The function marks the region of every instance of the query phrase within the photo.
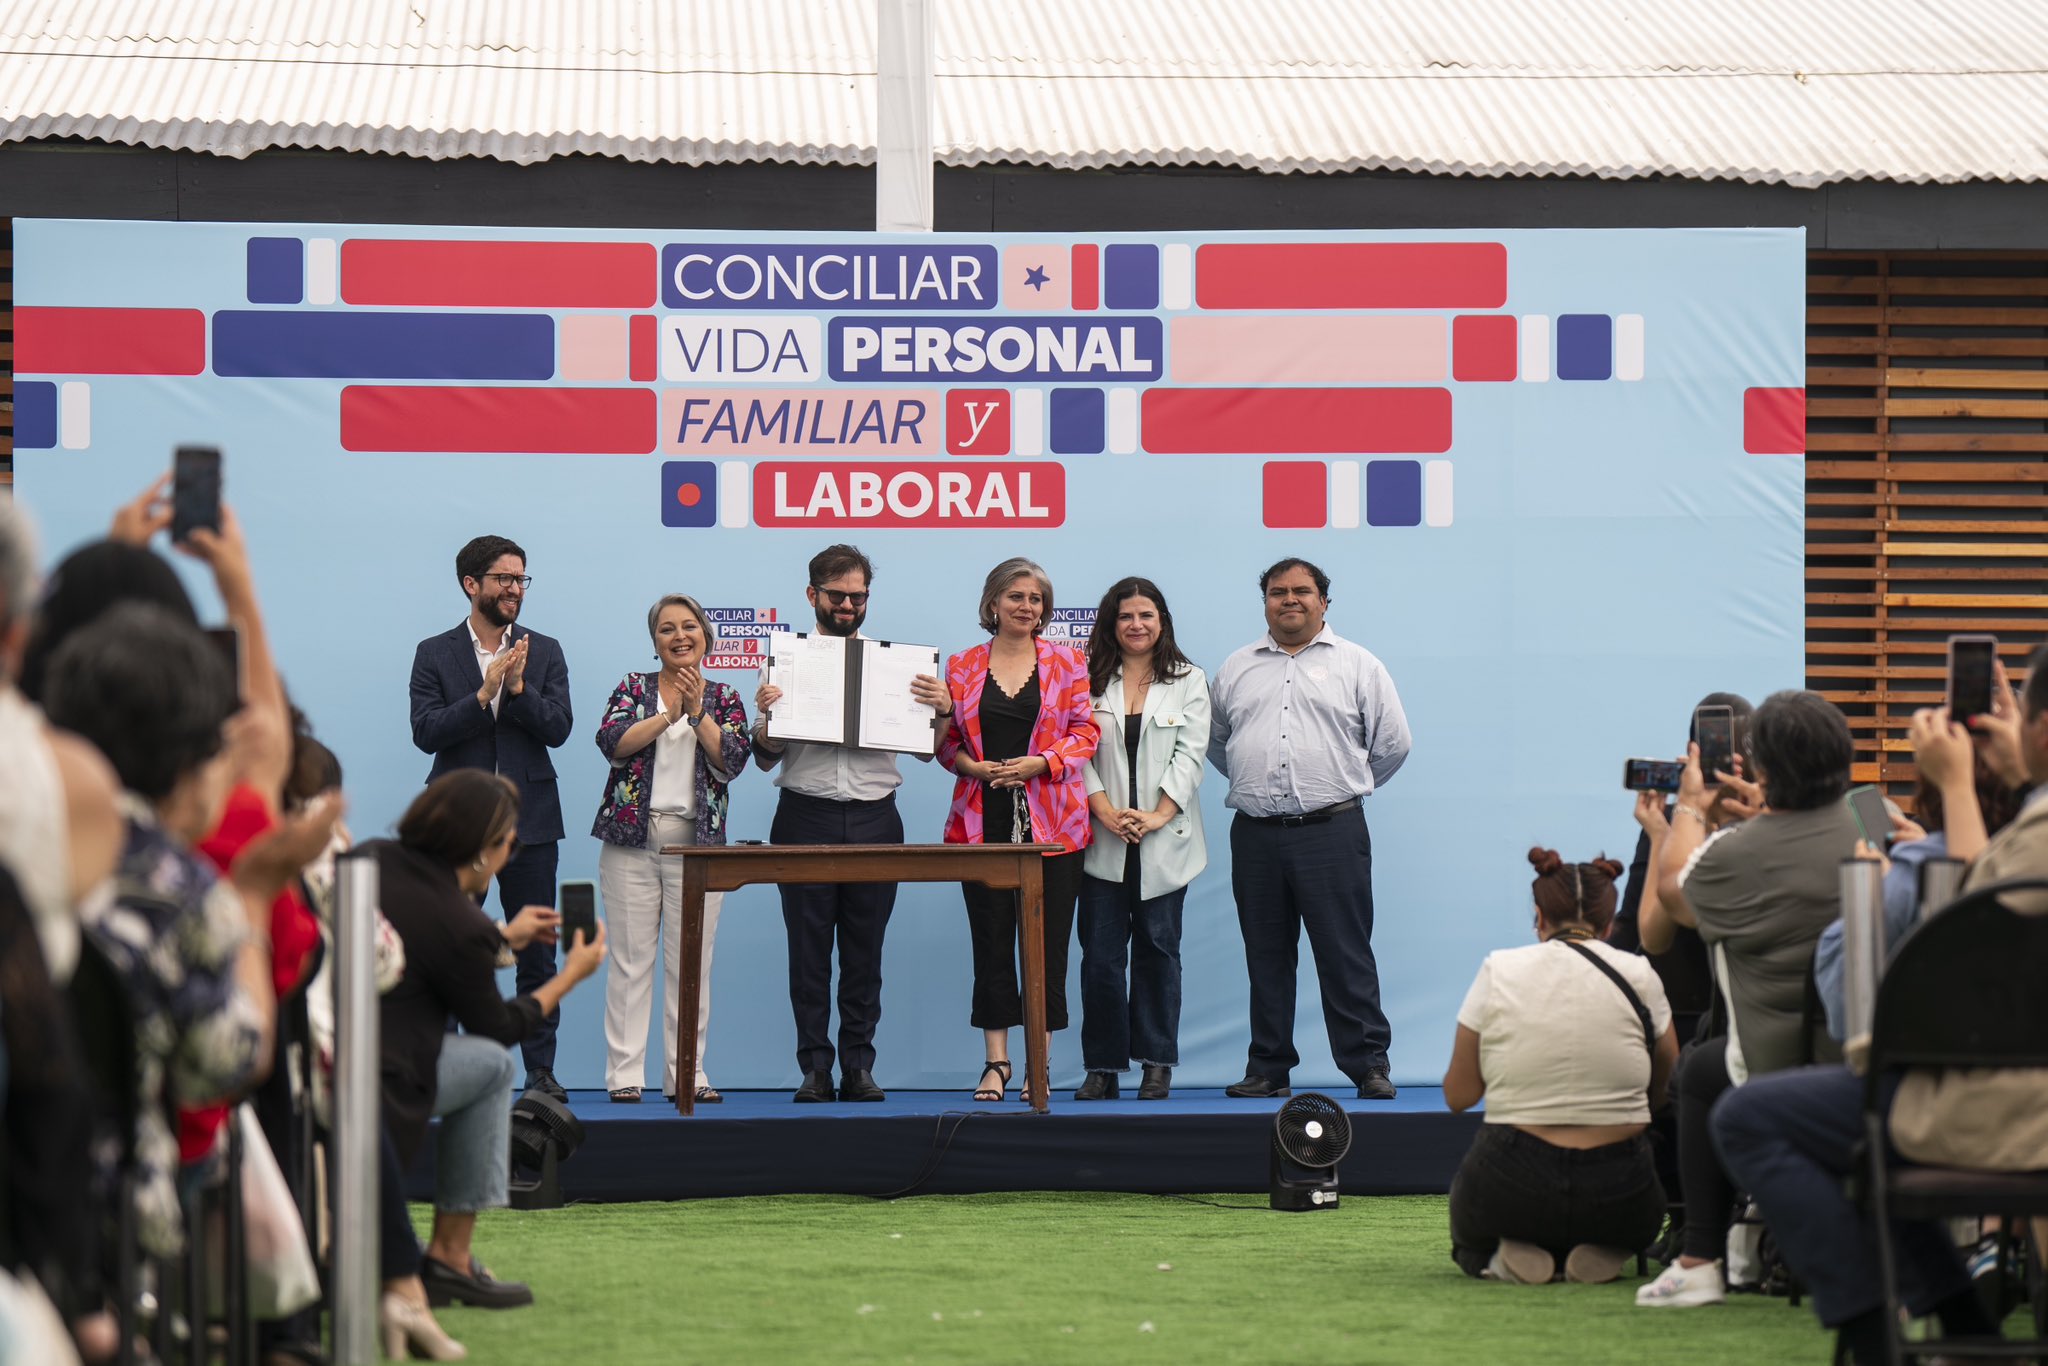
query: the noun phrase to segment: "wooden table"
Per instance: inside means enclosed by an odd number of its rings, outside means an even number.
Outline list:
[[[683,898],[679,982],[677,986],[676,1108],[682,1116],[693,1115],[698,1052],[697,1023],[702,976],[704,903],[707,893],[729,891],[755,884],[975,882],[996,890],[1016,890],[1019,895],[1027,1075],[1038,1084],[1034,1110],[1048,1111],[1048,1046],[1045,995],[1043,857],[1062,851],[1050,844],[807,845],[736,844],[723,846],[663,846],[661,855],[683,857]]]

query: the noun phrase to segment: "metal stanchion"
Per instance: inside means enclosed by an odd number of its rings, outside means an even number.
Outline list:
[[[373,957],[375,912],[379,901],[379,870],[373,856],[353,852],[338,858],[334,924],[336,1021],[333,1121],[333,1359],[337,1366],[373,1366],[377,1359],[378,1247],[375,1218],[378,1207],[379,1017]]]
[[[1867,1055],[1878,981],[1886,950],[1882,905],[1882,866],[1874,861],[1847,858],[1840,866],[1839,883],[1844,935],[1843,940],[1845,1053],[1852,1066],[1859,1068]]]
[[[1925,920],[1949,905],[1959,894],[1967,865],[1962,861],[1951,858],[1933,858],[1922,862],[1919,872],[1919,918]]]

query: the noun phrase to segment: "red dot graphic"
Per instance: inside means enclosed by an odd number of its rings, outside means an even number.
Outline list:
[[[703,495],[700,487],[693,483],[684,483],[678,487],[676,495],[678,502],[684,507],[695,507],[701,500]]]

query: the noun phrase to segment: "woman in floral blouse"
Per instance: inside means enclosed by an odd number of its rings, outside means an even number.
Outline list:
[[[603,842],[598,872],[609,925],[610,957],[606,991],[607,1086],[614,1102],[638,1102],[643,1081],[651,979],[658,938],[663,944],[665,1093],[673,1096],[677,1083],[671,1045],[677,1024],[682,888],[681,860],[659,856],[662,846],[725,844],[729,784],[745,767],[750,751],[747,718],[737,690],[704,677],[703,663],[717,636],[699,603],[685,594],[668,594],[649,609],[648,625],[660,666],[656,672],[631,672],[615,687],[594,738],[612,766],[593,832]],[[713,943],[722,894],[706,896],[703,927],[703,975],[698,1008],[698,1071],[693,1083],[698,1102],[720,1101],[703,1068]]]

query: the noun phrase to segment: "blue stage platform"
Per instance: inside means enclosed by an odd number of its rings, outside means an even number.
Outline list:
[[[977,1105],[960,1093],[896,1091],[880,1103],[796,1105],[788,1092],[726,1092],[723,1104],[698,1106],[694,1117],[683,1118],[655,1092],[636,1105],[613,1104],[602,1092],[571,1092],[572,1108],[587,1129],[582,1149],[560,1170],[565,1199],[610,1202],[787,1193],[946,1194],[1022,1190],[1216,1192],[1265,1191],[1271,1116],[1282,1102],[1229,1099],[1218,1090],[1177,1090],[1167,1102],[1074,1102],[1069,1091],[1055,1092],[1051,1113],[1037,1116],[1014,1098],[1000,1105]],[[1355,1101],[1348,1088],[1327,1090],[1351,1115],[1355,1139],[1339,1173],[1346,1195],[1444,1193],[1479,1123],[1478,1114],[1450,1115],[1437,1088],[1404,1087],[1394,1102]],[[430,1175],[422,1170],[410,1182],[416,1198],[430,1198]]]

